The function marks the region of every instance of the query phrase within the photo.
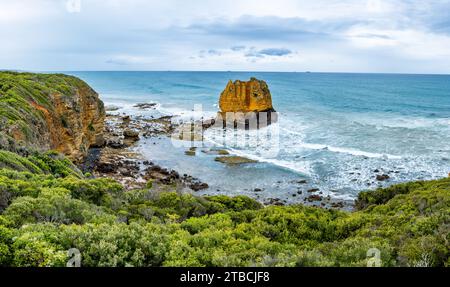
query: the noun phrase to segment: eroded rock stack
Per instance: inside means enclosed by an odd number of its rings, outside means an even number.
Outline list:
[[[103,103],[99,98],[97,93],[83,81],[75,77],[63,75],[1,72],[0,77],[0,128],[0,147],[12,151],[19,148],[43,151],[52,149],[59,151],[75,161],[81,161],[86,155],[89,148],[95,146],[102,146],[104,142],[102,135],[104,126],[105,112]]]
[[[241,127],[250,128],[255,125],[255,127],[260,128],[277,120],[275,111],[272,105],[272,99],[270,91],[266,82],[252,77],[249,81],[243,81],[237,80],[233,82],[230,80],[225,89],[221,94],[219,102],[220,111],[219,116],[225,126],[231,123],[236,127]],[[252,120],[254,121],[252,126]]]

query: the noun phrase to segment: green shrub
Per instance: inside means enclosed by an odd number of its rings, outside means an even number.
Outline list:
[[[450,179],[404,184],[361,194],[359,201],[360,211],[346,212],[299,205],[264,207],[254,200],[243,196],[232,197],[220,196],[201,197],[186,193],[154,191],[150,186],[142,190],[125,191],[121,185],[110,179],[87,179],[62,157],[54,153],[36,154],[24,157],[5,152],[3,162],[18,162],[0,168],[0,266],[66,266],[68,248],[78,248],[82,253],[82,266],[367,266],[373,259],[368,250],[375,248],[380,251],[380,265],[385,266],[449,266]]]

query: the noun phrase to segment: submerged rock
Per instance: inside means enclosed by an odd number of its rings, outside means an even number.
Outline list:
[[[191,156],[195,156],[196,154],[196,148],[194,147],[190,148],[189,150],[185,151],[185,155]]]
[[[381,175],[377,175],[376,178],[378,181],[384,181],[389,179],[390,177],[389,175],[385,174]]]
[[[229,155],[229,152],[227,150],[223,149],[212,149],[208,150],[202,150],[203,153],[214,155]]]
[[[157,105],[156,103],[140,103],[133,106],[134,107],[144,110],[150,109],[154,109]]]
[[[221,156],[215,158],[215,161],[227,164],[235,165],[236,164],[256,163],[257,161],[247,158],[239,156]]]

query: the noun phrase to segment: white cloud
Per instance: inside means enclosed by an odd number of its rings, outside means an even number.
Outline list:
[[[69,13],[66,8],[67,0],[0,0],[0,37],[7,40],[0,45],[0,68],[17,69],[60,70],[93,70],[114,69],[165,70],[170,69],[199,70],[281,70],[408,72],[425,72],[450,73],[450,22],[448,15],[450,0],[325,0],[305,1],[291,0],[193,1],[171,0],[162,1],[134,0],[81,0],[81,13]]]

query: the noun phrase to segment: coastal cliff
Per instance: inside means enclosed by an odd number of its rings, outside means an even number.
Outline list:
[[[170,131],[170,118],[150,119],[145,126],[137,120],[124,115],[108,116],[105,133],[121,134],[129,139],[109,140],[102,152],[111,152],[115,157],[107,157],[108,162],[97,162],[95,168],[104,171],[98,176],[89,172],[83,173],[69,160],[56,151],[27,153],[25,148],[31,147],[45,150],[53,146],[73,157],[83,156],[85,147],[103,144],[97,141],[101,135],[103,106],[96,93],[80,80],[71,76],[0,73],[0,266],[30,267],[67,266],[71,259],[67,250],[75,247],[82,255],[80,264],[84,267],[129,266],[143,267],[166,266],[234,266],[238,267],[259,266],[359,267],[372,266],[432,266],[439,267],[450,266],[449,232],[450,178],[430,181],[416,181],[360,193],[355,203],[355,210],[351,212],[318,206],[297,205],[283,206],[276,201],[265,207],[259,202],[247,196],[229,197],[225,195],[199,196],[180,189],[182,183],[189,184],[194,191],[205,184],[193,181],[191,176],[178,174],[157,166],[146,160],[132,162],[130,152],[122,147],[137,139],[136,130],[140,130],[140,135],[157,138]],[[145,167],[143,185],[130,189],[113,179],[127,176],[131,181],[139,182],[140,167]],[[378,261],[367,255],[370,250],[379,252]],[[309,199],[322,201],[321,196],[314,194]],[[220,155],[227,155],[226,151],[214,150]],[[196,149],[190,148],[191,155],[195,157]],[[302,189],[308,193],[319,191]],[[297,189],[296,197],[303,192]]]
[[[59,74],[41,74],[6,72],[0,72],[0,148],[12,151],[19,152],[30,149],[40,151],[55,150],[64,154],[74,161],[81,161],[86,155],[89,147],[104,145],[102,135],[105,116],[104,106],[97,93],[83,81],[75,77]]]

